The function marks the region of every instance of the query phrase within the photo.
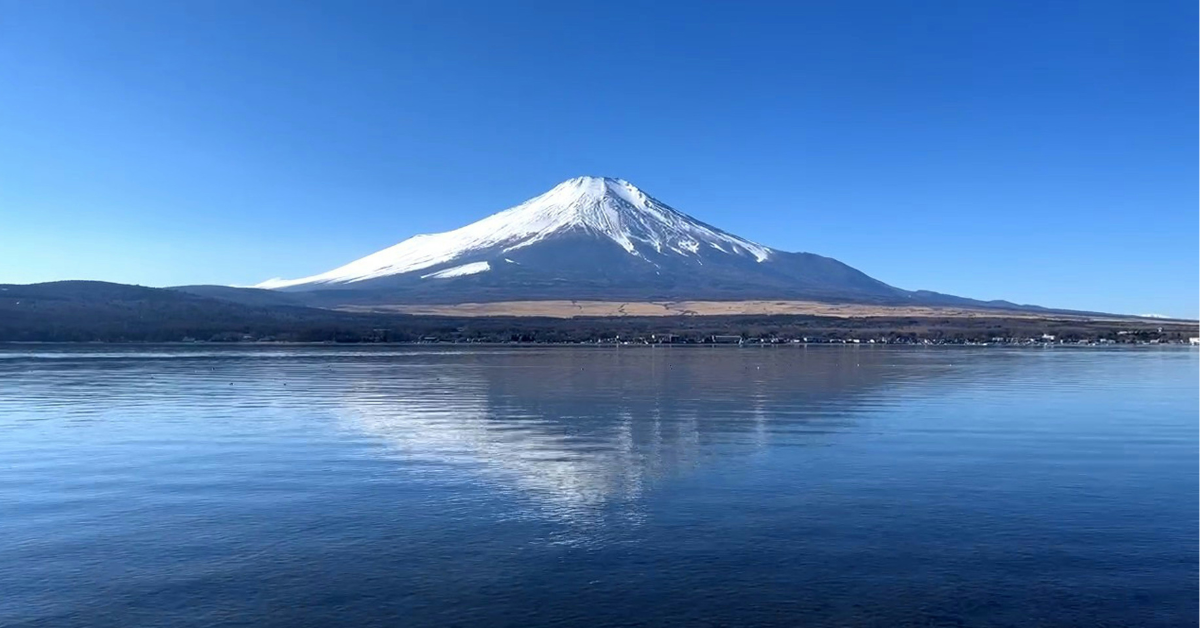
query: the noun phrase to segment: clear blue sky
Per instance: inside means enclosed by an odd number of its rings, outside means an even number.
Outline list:
[[[85,278],[160,286],[194,283],[244,284],[321,272],[419,233],[449,230],[534,196],[566,178],[587,174],[623,177],[684,212],[775,248],[829,254],[895,286],[1072,308],[1194,317],[1198,316],[1197,8],[1195,2],[618,2],[356,2],[0,0],[0,283]]]

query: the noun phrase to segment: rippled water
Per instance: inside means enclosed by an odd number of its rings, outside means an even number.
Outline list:
[[[1198,427],[1200,360],[1196,351],[835,348],[373,348],[11,347],[0,349],[0,626],[398,626],[681,625],[879,626],[1194,625],[1197,619]]]

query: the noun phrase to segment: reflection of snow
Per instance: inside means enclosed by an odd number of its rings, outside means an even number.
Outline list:
[[[489,490],[512,497],[518,516],[546,517],[590,526],[617,518],[637,517],[645,495],[669,477],[688,474],[701,465],[738,464],[742,457],[781,441],[794,446],[826,441],[830,432],[842,430],[854,408],[873,399],[871,371],[838,359],[841,353],[815,355],[790,351],[664,352],[648,349],[625,352],[485,352],[432,360],[422,364],[398,363],[366,365],[352,377],[353,384],[340,383],[333,401],[346,425],[384,440],[416,472],[430,473],[432,479],[465,477],[488,484]]]

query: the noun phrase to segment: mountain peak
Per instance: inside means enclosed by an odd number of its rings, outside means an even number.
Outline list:
[[[629,182],[620,178],[601,176],[578,176],[564,181],[555,187],[571,185],[576,186],[600,186],[613,184],[618,185],[632,186]]]
[[[719,254],[759,262],[767,260],[772,253],[771,249],[727,233],[697,220],[659,201],[622,178],[582,176],[566,180],[548,191],[523,203],[456,230],[436,234],[420,235],[331,271],[297,280],[271,279],[255,287],[280,288],[311,284],[342,284],[413,272],[452,262],[478,262],[504,260],[503,255],[567,233],[582,233],[615,243],[631,255],[651,264],[651,258],[666,255],[690,258],[699,263],[703,255]],[[485,272],[491,266],[476,264],[470,268]]]
[[[561,185],[582,183],[586,184],[595,183],[606,183],[611,182],[623,184],[629,183],[623,179],[612,177],[602,176],[584,175],[571,178],[559,184]]]
[[[580,176],[562,182],[544,194],[531,200],[531,202],[541,199],[551,202],[564,202],[570,199],[577,201],[582,199],[593,200],[608,197],[620,199],[636,207],[642,204],[647,195],[634,185],[623,179],[610,177]],[[576,201],[575,205],[580,206]]]

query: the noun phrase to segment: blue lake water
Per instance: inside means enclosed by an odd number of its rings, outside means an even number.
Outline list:
[[[1195,626],[1197,619],[1199,353],[1176,349],[1135,350],[851,347],[457,348],[10,346],[0,349],[0,626],[667,626]]]

